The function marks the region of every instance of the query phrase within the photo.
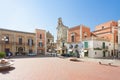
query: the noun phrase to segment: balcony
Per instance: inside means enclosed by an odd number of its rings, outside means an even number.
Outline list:
[[[102,48],[96,47],[98,48],[94,48],[94,50],[102,50]]]

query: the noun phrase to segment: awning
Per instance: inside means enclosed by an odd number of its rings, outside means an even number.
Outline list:
[[[71,49],[67,50],[70,51],[74,51]]]
[[[87,52],[87,50],[84,50],[84,52]]]

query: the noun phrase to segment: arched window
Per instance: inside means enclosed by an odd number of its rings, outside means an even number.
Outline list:
[[[40,34],[40,39],[42,39],[42,34]]]

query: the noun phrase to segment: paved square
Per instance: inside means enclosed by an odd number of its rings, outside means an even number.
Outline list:
[[[25,58],[13,59],[11,60],[15,60],[15,64],[13,66],[10,70],[2,71],[0,71],[0,80],[120,80],[120,67],[118,66],[111,66],[101,65],[97,64],[99,63],[86,61],[82,62],[75,62],[71,61],[67,58],[49,57],[42,57],[38,58]]]

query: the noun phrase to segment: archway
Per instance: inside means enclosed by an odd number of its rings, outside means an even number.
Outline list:
[[[18,51],[21,55],[23,53],[23,49],[24,48],[20,47],[19,46]]]

